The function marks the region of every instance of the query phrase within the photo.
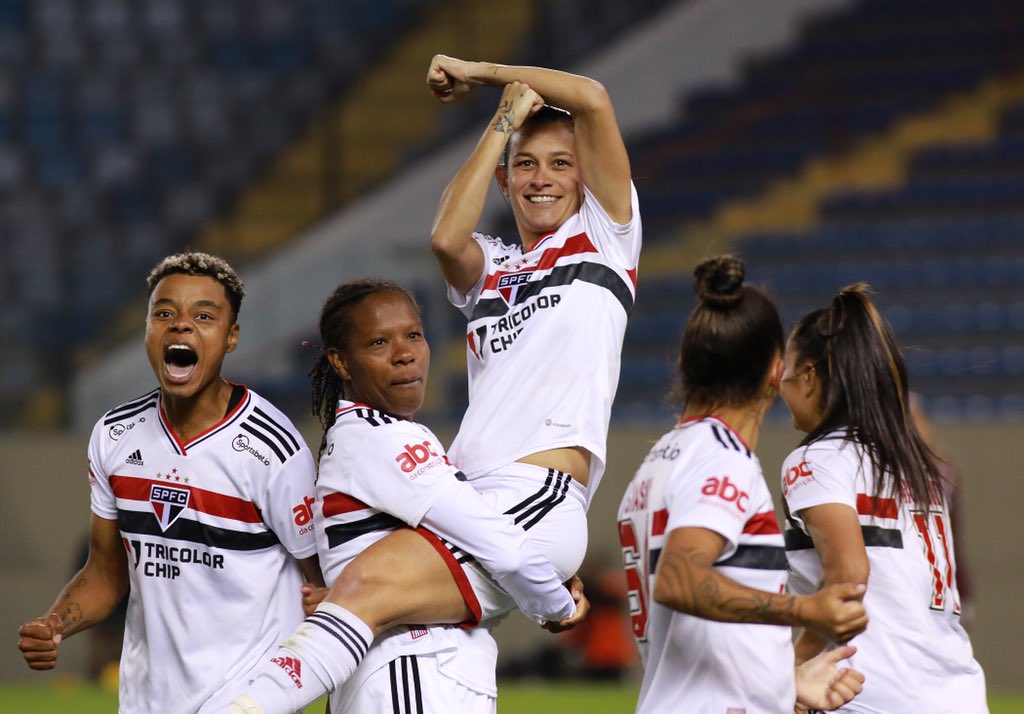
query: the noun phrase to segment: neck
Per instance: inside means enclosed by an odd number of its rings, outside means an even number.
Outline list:
[[[161,405],[165,419],[174,433],[182,442],[186,442],[223,420],[234,387],[220,377],[197,394],[187,397],[178,397],[162,393]]]
[[[687,405],[681,419],[686,420],[713,417],[719,419],[730,427],[744,442],[752,452],[756,450],[763,421],[771,402],[766,400],[760,400],[743,405],[734,406]]]

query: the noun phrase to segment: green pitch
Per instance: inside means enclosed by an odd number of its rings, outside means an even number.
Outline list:
[[[594,685],[579,683],[526,685],[507,683],[500,686],[498,714],[544,714],[548,712],[584,711],[588,714],[627,714],[633,711],[636,698],[636,688],[625,686]],[[116,711],[116,695],[97,686],[70,684],[63,684],[50,687],[19,685],[0,686],[0,712],[17,712],[21,714],[109,714]],[[1024,694],[1017,696],[989,696],[991,714],[1024,714]],[[306,709],[308,713],[318,714],[323,711],[323,704],[317,703]]]

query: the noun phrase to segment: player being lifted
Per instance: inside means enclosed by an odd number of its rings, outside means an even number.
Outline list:
[[[786,544],[794,592],[811,593],[840,581],[867,583],[864,603],[872,619],[871,627],[857,639],[856,665],[868,679],[862,695],[845,710],[860,712],[987,712],[984,675],[961,623],[955,575],[956,562],[941,474],[936,459],[914,425],[910,406],[906,368],[889,324],[871,302],[866,284],[845,287],[828,306],[810,313],[794,326],[787,341],[781,395],[792,413],[795,427],[808,434],[783,464],[782,485],[788,516]],[[815,632],[806,630],[796,642],[797,661],[813,656],[826,645]]]
[[[475,150],[444,191],[432,234],[432,245],[451,288],[450,296],[469,316],[470,405],[455,443],[452,459],[491,505],[522,527],[564,580],[576,572],[587,548],[586,505],[603,472],[608,424],[627,315],[633,303],[640,242],[640,221],[625,148],[606,91],[592,79],[547,69],[465,62],[438,54],[428,70],[428,84],[441,102],[461,97],[479,83],[503,88],[499,105]],[[249,693],[248,711],[288,711],[312,695],[315,687],[333,688],[350,676],[371,637],[396,623],[457,623],[465,614],[464,602],[431,600],[429,588],[410,590],[399,576],[386,582],[385,573],[401,572],[422,583],[415,571],[431,561],[417,555],[408,532],[398,531],[355,560],[333,584],[325,605],[360,637],[355,656],[332,640],[319,635],[290,639],[282,655],[316,660],[319,685],[303,682],[301,698],[289,678],[268,665]],[[494,171],[504,193],[509,196],[523,248],[474,234]],[[488,583],[474,583],[483,619],[507,611],[512,604]],[[550,607],[547,619],[562,617],[573,610]],[[392,566],[386,571],[372,562],[387,555]],[[470,542],[458,546],[479,558]],[[545,100],[567,111],[542,106]]]
[[[237,321],[244,285],[226,261],[196,251],[167,257],[150,272],[145,347],[159,387],[106,413],[95,425],[88,447],[92,510],[88,560],[44,615],[21,626],[19,646],[31,669],[55,668],[61,640],[103,620],[130,589],[120,676],[119,707],[120,712],[196,712],[202,705],[225,707],[241,690],[236,682],[303,619],[299,591],[302,579],[322,585],[311,522],[314,485],[314,462],[300,435],[286,417],[251,389],[225,381],[221,374],[223,360],[235,347],[240,333]]]
[[[782,369],[783,329],[776,308],[758,288],[743,284],[744,265],[729,255],[702,262],[694,272],[698,303],[684,331],[679,361],[683,414],[676,426],[658,441],[635,474],[620,504],[618,524],[630,593],[632,624],[645,669],[637,712],[698,711],[785,712],[793,709],[795,700],[815,708],[834,707],[850,699],[861,688],[859,673],[834,671],[834,663],[854,650],[845,647],[799,671],[795,690],[791,626],[805,626],[831,641],[845,641],[863,630],[868,620],[861,602],[862,586],[837,583],[810,597],[786,594],[787,572],[783,538],[755,451],[763,419],[778,390]]]

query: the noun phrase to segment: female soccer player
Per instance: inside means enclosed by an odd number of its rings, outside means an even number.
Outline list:
[[[955,559],[947,508],[935,459],[915,428],[909,406],[906,370],[891,329],[870,300],[868,286],[859,283],[843,289],[828,307],[811,312],[794,326],[787,343],[781,393],[798,429],[808,434],[784,464],[781,480],[789,518],[785,542],[795,591],[809,593],[837,582],[867,583],[865,602],[872,624],[859,638],[856,665],[868,678],[863,694],[846,709],[858,712],[986,712],[984,675],[959,620],[959,600],[955,578]],[[825,644],[816,633],[805,631],[796,642],[798,662],[820,651]]]
[[[44,670],[56,667],[60,641],[105,619],[130,589],[119,681],[119,711],[128,714],[153,711],[196,712],[202,707],[223,708],[240,693],[262,654],[273,655],[276,644],[303,620],[298,591],[302,580],[322,585],[313,532],[304,526],[312,518],[315,472],[311,453],[290,421],[264,398],[243,386],[229,383],[221,376],[224,357],[235,349],[239,336],[238,316],[244,293],[242,281],[226,261],[204,253],[190,252],[166,257],[149,274],[145,346],[158,388],[108,411],[94,426],[88,450],[92,510],[88,562],[65,587],[47,613],[21,626],[19,645],[30,668]]]
[[[486,629],[404,627],[386,631],[402,623],[476,623],[487,613],[505,612],[512,607],[507,591],[524,611],[536,619],[559,621],[574,614],[574,602],[549,562],[544,560],[512,519],[491,507],[463,478],[430,430],[410,420],[422,404],[429,368],[429,350],[414,297],[394,283],[366,279],[338,286],[321,312],[320,329],[324,351],[314,371],[314,406],[325,426],[317,486],[316,532],[326,580],[332,584],[326,599],[274,657],[269,658],[246,696],[236,701],[238,712],[291,712],[348,680],[332,697],[332,711],[367,711],[382,693],[400,692],[421,701],[423,711],[463,711],[484,714],[494,711],[496,646]]]
[[[632,624],[644,664],[644,675],[637,711],[750,712],[782,712],[792,710],[798,690],[803,705],[823,708],[844,703],[859,689],[859,677],[850,671],[838,676],[832,686],[794,690],[792,626],[806,626],[829,641],[845,641],[863,630],[867,622],[858,585],[838,583],[807,597],[786,594],[787,574],[783,538],[755,451],[763,419],[777,392],[782,369],[783,329],[775,306],[758,288],[743,284],[744,264],[730,255],[701,262],[694,272],[698,302],[683,335],[679,365],[684,412],[677,425],[655,444],[634,476],[619,507],[619,530],[630,593]],[[816,665],[829,668],[839,656]]]
[[[603,474],[611,405],[618,382],[621,348],[627,317],[634,301],[641,236],[640,216],[628,158],[609,96],[593,79],[538,67],[504,66],[437,55],[431,63],[427,81],[436,97],[444,103],[462,97],[479,84],[503,88],[499,106],[470,157],[444,190],[431,236],[432,247],[449,287],[448,297],[468,318],[469,405],[451,449],[452,457],[477,489],[495,498],[500,508],[512,512],[564,577],[575,573],[586,553],[586,508]],[[522,245],[475,233],[492,176],[510,205]]]

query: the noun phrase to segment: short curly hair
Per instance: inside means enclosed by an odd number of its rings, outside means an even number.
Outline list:
[[[165,257],[152,269],[147,278],[148,295],[151,296],[156,286],[163,278],[173,274],[182,274],[194,276],[207,276],[213,278],[223,286],[228,300],[233,312],[233,319],[237,320],[244,295],[244,284],[234,269],[223,258],[198,251],[188,251]]]

